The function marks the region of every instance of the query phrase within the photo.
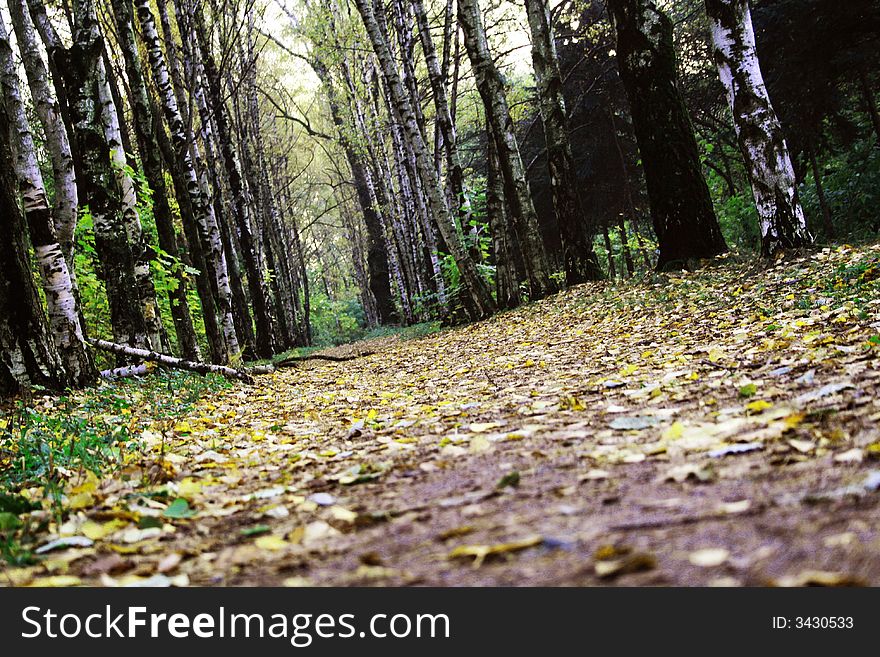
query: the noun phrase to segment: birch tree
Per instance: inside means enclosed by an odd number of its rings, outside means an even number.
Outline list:
[[[93,0],[74,0],[73,5],[73,43],[69,52],[69,68],[65,82],[70,101],[70,112],[76,138],[80,178],[77,182],[81,205],[87,206],[94,223],[96,249],[99,255],[101,276],[105,284],[115,342],[137,347],[145,347],[149,344],[146,325],[134,270],[135,264],[124,223],[121,193],[111,163],[111,154],[102,123],[98,70],[103,43]]]
[[[178,167],[181,179],[184,184],[193,220],[197,228],[197,236],[217,307],[202,308],[205,313],[216,312],[219,318],[226,351],[222,357],[223,363],[239,358],[240,349],[232,311],[232,294],[226,260],[219,229],[211,205],[205,197],[199,184],[190,151],[185,124],[178,105],[166,64],[155,22],[148,0],[136,0],[135,7],[147,53],[153,80],[160,94],[163,112],[168,125],[175,156],[174,165]]]
[[[726,90],[740,147],[751,184],[760,224],[762,254],[769,257],[779,250],[804,246],[812,241],[799,200],[795,173],[780,122],[774,110],[765,86],[758,58],[748,0],[706,0],[707,12],[710,18],[714,56],[721,80]]]
[[[137,207],[138,199],[124,144],[123,130],[120,123],[119,112],[109,78],[109,72],[105,62],[106,50],[99,59],[97,69],[98,96],[101,108],[101,120],[109,149],[114,172],[121,195],[122,218],[134,260],[134,275],[137,287],[137,293],[146,325],[148,345],[150,349],[161,352],[167,350],[167,341],[162,324],[150,267],[152,250],[143,232]]]
[[[43,129],[45,144],[52,167],[54,190],[52,214],[57,239],[62,249],[70,275],[74,277],[73,264],[74,233],[78,216],[78,197],[74,164],[68,132],[63,119],[59,101],[53,94],[45,65],[41,55],[38,39],[26,0],[7,0],[11,19],[34,107]]]
[[[494,61],[485,32],[478,0],[458,0],[458,20],[463,32],[465,45],[488,120],[496,142],[499,163],[503,178],[506,200],[523,255],[531,299],[539,299],[554,291],[555,285],[550,277],[551,269],[542,238],[527,179],[505,94],[504,83]]]
[[[36,150],[20,89],[18,76],[6,26],[0,16],[0,71],[2,91],[6,98],[13,136],[11,144],[15,155],[15,170],[18,180],[24,214],[28,226],[48,311],[49,327],[71,384],[84,385],[94,380],[95,372],[91,357],[86,348],[77,305],[75,290],[63,252],[56,236],[52,213],[36,154]]]
[[[8,99],[5,95],[0,98],[0,242],[3,246],[0,250],[0,397],[11,395],[23,389],[37,385],[60,390],[72,382],[56,349],[30,268],[27,240],[28,229],[18,203],[18,193],[11,137],[15,122],[8,107]]]
[[[382,72],[385,85],[402,122],[405,133],[415,155],[418,168],[433,213],[439,229],[458,267],[469,298],[474,306],[478,316],[486,316],[495,312],[495,303],[484,280],[478,272],[476,265],[465,249],[457,232],[435,169],[410,102],[409,96],[404,87],[386,39],[379,26],[372,0],[355,0]]]
[[[152,192],[152,207],[158,235],[159,247],[173,261],[171,274],[174,280],[173,289],[169,291],[169,304],[179,350],[186,360],[200,360],[200,353],[187,300],[187,281],[184,269],[179,260],[180,254],[168,195],[155,128],[154,119],[140,55],[133,28],[133,14],[130,0],[112,0],[119,46],[123,55],[130,94],[130,100],[141,163],[146,180]]]
[[[525,0],[532,41],[531,49],[537,89],[537,98],[544,131],[553,204],[560,232],[567,285],[603,278],[593,246],[595,229],[582,206],[569,136],[568,118],[565,107],[562,83],[555,43],[548,0]]]
[[[689,259],[712,257],[727,250],[713,207],[709,190],[702,173],[697,145],[692,126],[677,84],[676,57],[673,46],[671,21],[657,6],[654,0],[607,0],[607,5],[617,36],[616,55],[619,73],[628,97],[633,124],[642,160],[654,228],[659,244],[658,268],[685,266]]]
[[[202,15],[199,11],[189,10],[192,21],[192,34],[195,38],[201,57],[201,64],[204,72],[209,106],[217,129],[217,136],[224,162],[232,196],[234,217],[241,249],[242,260],[247,276],[247,282],[256,328],[256,355],[261,358],[269,358],[274,352],[272,321],[253,232],[249,217],[249,198],[235,146],[225,103],[221,77],[214,58]],[[177,8],[187,7],[185,0],[181,0]],[[148,0],[138,0],[145,5]]]

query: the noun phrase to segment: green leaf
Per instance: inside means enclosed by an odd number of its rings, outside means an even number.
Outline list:
[[[517,471],[513,471],[509,473],[504,475],[499,481],[496,487],[500,489],[511,487],[517,487],[520,482],[520,473]]]
[[[21,527],[22,523],[15,514],[7,512],[0,512],[0,531],[4,532],[7,531],[13,531]]]
[[[188,518],[195,515],[195,511],[190,509],[188,501],[183,498],[176,498],[163,512],[162,516],[169,518]]]
[[[163,524],[161,520],[157,517],[153,516],[145,516],[141,517],[138,523],[138,529],[161,528]]]
[[[739,389],[739,393],[741,397],[750,397],[754,396],[757,392],[757,387],[754,383],[750,383],[743,386]]]
[[[241,529],[239,533],[243,536],[251,536],[263,534],[270,532],[270,527],[266,525],[261,524],[246,528]]]
[[[0,494],[0,512],[7,512],[16,515],[40,508],[40,504],[35,504],[29,500],[21,496],[14,495]]]

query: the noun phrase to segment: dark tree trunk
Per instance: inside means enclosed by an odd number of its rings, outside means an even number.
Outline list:
[[[520,277],[517,272],[516,262],[519,257],[518,249],[514,246],[513,231],[508,219],[505,207],[503,184],[495,141],[487,126],[487,169],[486,212],[492,237],[493,249],[493,257],[496,269],[496,295],[499,308],[514,308],[521,303],[519,284]]]
[[[555,45],[548,0],[525,0],[532,39],[532,58],[536,79],[538,100],[544,131],[553,204],[560,232],[567,285],[572,285],[591,280],[601,279],[603,275],[593,248],[595,229],[593,223],[586,215],[582,206],[569,137],[568,121],[562,90],[563,85]]]
[[[135,273],[135,261],[127,237],[120,189],[111,164],[111,153],[101,120],[99,67],[103,42],[100,32],[94,0],[75,0],[74,5],[75,24],[65,87],[69,95],[71,120],[74,126],[81,176],[78,180],[80,203],[87,206],[93,218],[96,247],[100,261],[100,273],[105,284],[114,336],[118,343],[141,348],[148,347],[147,326],[140,301]]]
[[[814,147],[810,144],[808,148],[808,153],[814,180],[816,190],[822,214],[824,231],[827,238],[833,238],[835,234],[830,210],[825,193],[820,169],[818,164]]]
[[[323,62],[312,60],[311,65],[326,91],[333,122],[337,129],[338,137],[351,171],[352,181],[367,231],[367,264],[369,276],[369,286],[375,301],[380,323],[385,325],[398,323],[399,319],[393,300],[390,282],[388,258],[380,217],[374,205],[363,161],[346,135],[346,127],[330,74]]]
[[[618,67],[629,101],[633,123],[642,159],[654,228],[660,246],[657,268],[684,267],[689,259],[713,257],[727,250],[713,207],[708,187],[703,176],[694,132],[677,84],[676,56],[673,47],[672,24],[668,17],[658,9],[653,0],[608,0],[607,6],[616,30]]]

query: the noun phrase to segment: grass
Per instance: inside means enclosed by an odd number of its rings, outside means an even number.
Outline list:
[[[41,522],[48,523],[51,518],[61,522],[67,513],[64,494],[69,485],[82,482],[91,471],[97,477],[120,468],[124,451],[138,439],[143,424],[158,420],[169,420],[187,415],[198,400],[207,394],[231,386],[229,381],[217,375],[201,376],[185,372],[160,370],[150,376],[99,385],[67,396],[58,397],[46,396],[18,400],[0,411],[0,556],[10,563],[20,565],[30,562],[33,557],[23,546],[41,527],[25,526],[19,519],[20,514],[42,507],[49,512]]]

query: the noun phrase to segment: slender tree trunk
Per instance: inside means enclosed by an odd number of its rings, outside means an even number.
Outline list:
[[[515,262],[518,254],[513,244],[512,231],[505,209],[503,182],[494,138],[487,126],[487,166],[486,211],[492,237],[496,284],[496,296],[499,307],[511,309],[521,304],[519,289],[519,278],[516,272]]]
[[[101,105],[101,119],[109,148],[114,171],[121,194],[123,220],[134,260],[134,274],[137,286],[137,291],[147,329],[148,348],[158,351],[167,351],[167,337],[163,327],[150,267],[153,251],[143,232],[137,207],[137,195],[134,181],[130,172],[122,129],[106,62],[106,51],[103,51],[97,69],[99,98]]]
[[[865,105],[868,113],[871,119],[876,139],[875,146],[880,147],[880,115],[868,75],[863,64],[858,67],[858,73],[859,81]]]
[[[634,273],[634,263],[628,243],[628,235],[625,220],[623,214],[619,213],[617,216],[618,224],[618,228],[620,236],[622,248],[622,253],[627,273],[630,278]]]
[[[155,132],[151,103],[133,27],[133,14],[130,0],[113,0],[118,41],[124,58],[132,111],[143,173],[152,192],[152,210],[158,233],[159,247],[172,261],[171,275],[175,282],[168,294],[170,309],[180,352],[187,360],[200,360],[201,358],[187,300],[187,279],[181,263],[171,208],[168,201],[169,191],[166,186],[158,142]]]
[[[35,385],[58,390],[75,383],[68,374],[56,350],[31,271],[27,243],[27,228],[18,204],[18,197],[10,139],[13,120],[7,108],[8,99],[0,96],[0,242],[3,246],[0,250],[0,397],[8,396]]]
[[[173,90],[155,22],[148,0],[136,0],[135,5],[155,84],[159,90],[175,153],[176,163],[186,184],[187,193],[195,222],[198,228],[198,238],[216,303],[225,346],[224,363],[236,359],[241,355],[232,312],[232,294],[226,260],[219,229],[209,200],[205,197],[199,184],[190,151],[190,146],[185,125]],[[213,308],[202,308],[206,312],[214,312]]]
[[[815,149],[811,143],[808,148],[808,153],[812,170],[817,195],[822,213],[823,221],[823,227],[827,238],[833,238],[835,234],[830,209],[827,200],[822,182],[822,177],[816,156]]]
[[[257,255],[255,242],[248,215],[249,201],[233,140],[219,74],[201,15],[196,9],[192,14],[195,36],[199,46],[206,80],[210,108],[217,127],[217,135],[225,163],[232,196],[235,219],[238,230],[242,259],[246,274],[256,327],[256,355],[261,358],[268,358],[275,352],[272,337],[272,320],[267,301],[262,274]]]
[[[337,135],[349,166],[356,195],[367,231],[367,263],[369,275],[369,286],[375,301],[380,323],[384,325],[394,324],[399,321],[391,293],[388,258],[384,237],[378,212],[373,202],[364,162],[347,136],[345,123],[329,71],[320,60],[311,60],[310,64],[323,85],[328,99],[332,119],[337,130]]]
[[[71,152],[71,147],[59,104],[51,91],[47,71],[43,61],[31,17],[25,0],[9,0],[8,4],[12,23],[16,36],[35,109],[42,125],[46,148],[51,162],[54,182],[54,197],[52,214],[56,235],[67,263],[69,273],[73,275],[73,256],[74,232],[78,217],[78,198],[74,162]]]
[[[433,95],[438,131],[446,161],[448,184],[459,215],[459,222],[463,229],[467,226],[467,213],[469,206],[465,198],[462,164],[458,150],[456,129],[448,103],[446,89],[446,80],[437,57],[436,49],[431,34],[427,14],[422,0],[411,0]],[[446,9],[451,12],[451,6]]]
[[[551,267],[546,253],[513,125],[505,95],[504,83],[496,67],[489,48],[483,24],[478,0],[458,0],[458,21],[463,31],[465,45],[475,76],[477,86],[485,108],[486,115],[496,139],[500,166],[504,180],[506,200],[522,251],[532,300],[539,299],[553,292],[556,288],[551,278]]]
[[[429,202],[441,233],[451,251],[471,300],[476,308],[479,316],[487,316],[494,312],[495,304],[484,279],[480,275],[473,260],[468,255],[455,229],[455,224],[447,206],[442,189],[407,94],[404,88],[387,43],[378,25],[372,0],[356,0],[356,4],[380,65],[385,83],[400,117],[406,134],[415,155],[424,187],[429,197]]]
[[[75,0],[73,43],[69,53],[70,66],[65,84],[71,103],[70,110],[77,146],[81,176],[77,181],[80,201],[88,207],[94,222],[96,248],[100,261],[100,272],[105,284],[114,336],[117,342],[131,346],[144,347],[149,344],[146,323],[138,294],[134,293],[138,288],[134,271],[135,261],[128,241],[123,212],[121,193],[111,162],[111,152],[101,120],[100,79],[98,74],[103,44],[93,0]]]
[[[80,175],[78,168],[79,157],[76,151],[77,146],[73,134],[73,125],[70,106],[73,102],[67,89],[66,81],[71,63],[67,50],[58,36],[50,20],[43,0],[26,0],[32,25],[40,36],[47,54],[49,72],[57,99],[57,106],[69,140],[69,148],[73,153],[72,161],[76,169],[76,177]],[[58,234],[63,246],[66,236],[65,231],[58,227]],[[70,229],[71,240],[77,216],[74,211],[74,219]],[[10,9],[15,21],[15,10]],[[35,51],[38,55],[40,50]]]
[[[607,254],[608,272],[608,277],[612,279],[616,278],[616,270],[613,253],[612,243],[611,243],[608,225],[604,224],[602,227],[603,238]]]
[[[593,248],[595,229],[582,206],[569,137],[568,121],[562,90],[562,81],[552,27],[549,0],[525,0],[532,39],[532,59],[536,80],[538,101],[544,130],[553,203],[561,236],[567,285],[572,285],[602,278],[602,272]]]
[[[762,255],[771,256],[780,250],[804,246],[812,241],[799,200],[794,170],[781,125],[771,104],[763,79],[758,59],[748,0],[706,0],[706,6],[712,25],[712,36],[715,59],[721,80],[727,92],[736,131],[750,181],[759,217],[762,240]]]
[[[36,149],[26,114],[26,109],[21,96],[17,70],[6,27],[0,16],[0,83],[12,124],[12,144],[15,155],[15,169],[18,179],[24,213],[40,274],[48,311],[49,324],[54,342],[71,383],[78,386],[87,384],[95,380],[96,372],[90,356],[86,349],[76,301],[75,291],[61,247],[56,237],[51,210],[36,155]]]
[[[660,246],[657,268],[684,267],[690,259],[712,257],[727,250],[713,207],[709,190],[702,173],[697,145],[692,126],[677,84],[676,56],[673,48],[672,23],[652,0],[607,0],[607,6],[616,30],[618,68],[629,100],[634,129],[642,159],[654,227]]]

